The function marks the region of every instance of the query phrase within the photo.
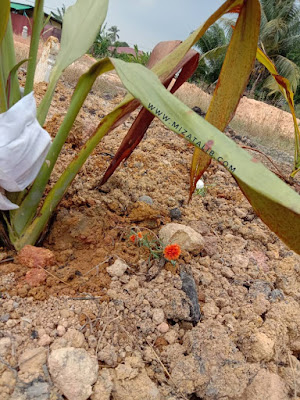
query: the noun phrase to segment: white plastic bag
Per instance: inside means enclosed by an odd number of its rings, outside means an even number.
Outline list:
[[[37,175],[44,161],[49,149],[51,143],[51,139],[49,135],[39,124],[36,118],[36,103],[32,92],[19,101],[5,113],[0,114],[0,187],[11,192],[18,192],[23,190],[30,184],[31,184]],[[7,210],[19,208],[18,206],[12,203],[6,198],[1,189],[0,194],[0,210]]]

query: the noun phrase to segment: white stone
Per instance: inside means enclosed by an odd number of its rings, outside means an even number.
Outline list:
[[[169,328],[169,325],[165,322],[161,323],[161,324],[157,326],[157,330],[161,333],[165,333],[168,332]]]
[[[28,36],[28,27],[27,26],[23,26],[22,31],[22,36],[23,38],[27,38]]]
[[[92,385],[96,382],[98,375],[98,363],[95,357],[91,357],[84,349],[78,349],[71,347],[53,350],[48,359],[49,371],[55,384],[68,400],[86,400],[92,395]]]
[[[199,252],[203,249],[204,245],[204,240],[201,234],[196,231],[190,227],[181,224],[175,223],[169,223],[162,228],[159,233],[159,236],[162,241],[164,245],[174,244],[178,244],[183,250],[191,251],[191,252],[195,251]]]
[[[119,259],[117,259],[114,264],[108,267],[107,266],[107,271],[110,276],[113,277],[120,277],[124,274],[128,267],[126,263]]]
[[[58,325],[57,328],[57,332],[58,336],[62,337],[66,332],[66,330],[64,326],[60,325]]]

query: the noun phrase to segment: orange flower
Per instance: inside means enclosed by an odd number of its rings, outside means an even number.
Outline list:
[[[136,237],[134,234],[130,236],[129,239],[133,244],[136,240]]]
[[[137,235],[138,238],[141,239],[143,238],[143,236],[142,232],[138,232]]]
[[[163,253],[165,258],[170,261],[178,259],[181,253],[181,249],[179,245],[175,244],[172,244],[165,247]]]

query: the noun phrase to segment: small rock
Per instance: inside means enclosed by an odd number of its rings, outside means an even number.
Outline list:
[[[96,337],[94,335],[90,335],[87,340],[88,340],[89,347],[92,348],[96,348],[97,346],[98,341]]]
[[[71,347],[80,348],[85,347],[86,342],[83,333],[76,330],[77,329],[70,328],[65,334],[63,337],[68,343],[69,347]]]
[[[231,268],[227,267],[223,267],[221,270],[222,275],[227,278],[230,279],[232,279],[234,277],[234,273]]]
[[[92,393],[92,385],[96,382],[98,375],[98,364],[96,359],[91,357],[84,349],[77,349],[72,347],[53,350],[48,359],[49,371],[53,381],[62,393],[66,396],[68,400],[85,400],[89,398]]]
[[[128,267],[126,263],[119,259],[117,259],[114,263],[114,264],[108,267],[107,266],[107,271],[110,276],[114,277],[120,277],[124,274]]]
[[[153,310],[153,314],[152,318],[154,323],[158,325],[162,323],[163,322],[165,317],[164,312],[162,309],[155,309]]]
[[[246,217],[248,213],[248,211],[240,208],[237,208],[234,210],[237,216],[242,219]]]
[[[10,312],[14,311],[14,301],[12,300],[7,300],[9,301],[5,301],[3,305],[3,309],[8,312],[10,313]]]
[[[150,196],[144,195],[142,196],[140,196],[138,200],[141,202],[143,202],[150,205],[153,205],[153,200]]]
[[[178,337],[178,333],[174,330],[171,330],[167,332],[164,336],[164,337],[167,341],[169,344],[173,344],[177,341]]]
[[[99,360],[112,367],[117,365],[118,357],[118,356],[113,345],[107,344],[102,350],[98,352],[98,360]]]
[[[46,363],[47,357],[47,351],[46,349],[42,347],[37,347],[39,348],[29,349],[24,351],[19,358],[18,362],[19,366],[21,372],[25,372],[34,374],[42,371],[42,366]]]
[[[25,277],[25,281],[32,287],[40,286],[41,284],[45,282],[47,278],[47,274],[44,269],[37,268],[33,268],[27,272]]]
[[[244,269],[248,267],[249,263],[249,259],[246,257],[239,254],[236,254],[232,256],[232,257],[231,263],[232,267],[235,267]]]
[[[29,386],[26,390],[26,394],[28,399],[41,400],[48,400],[49,398],[49,384],[46,382],[42,382],[34,381],[32,385]]]
[[[251,383],[247,388],[245,392],[245,400],[280,400],[284,400],[288,399],[288,393],[287,388],[283,380],[277,375],[266,370],[260,370]]]
[[[204,248],[208,256],[211,257],[217,253],[218,251],[218,245],[219,241],[218,237],[214,236],[207,236],[206,235],[205,240]]]
[[[259,292],[260,293],[264,294],[267,300],[270,295],[272,290],[270,286],[270,283],[265,281],[258,280],[252,283],[249,289],[249,293],[250,297],[254,298],[258,296]]]
[[[205,317],[206,318],[210,318],[212,319],[216,317],[219,313],[219,309],[213,301],[212,301],[205,303],[202,308],[202,311]]]
[[[201,315],[199,303],[197,289],[196,284],[193,277],[184,271],[183,270],[180,272],[180,276],[182,281],[182,289],[190,300],[191,302],[191,318],[192,322],[197,323],[201,320]]]
[[[94,387],[93,393],[91,397],[91,400],[109,400],[111,399],[111,395],[113,388],[113,383],[110,372],[108,369],[102,369],[100,373],[99,374],[98,379]]]
[[[162,228],[159,233],[160,238],[164,244],[164,245],[177,243],[183,250],[200,253],[200,252],[204,246],[204,241],[202,235],[197,232],[193,229],[187,226],[181,224],[175,223],[169,223]]]
[[[157,326],[157,330],[162,333],[165,333],[169,331],[169,325],[165,322],[161,323],[161,324]]]
[[[10,314],[2,314],[0,317],[0,322],[2,322],[6,323],[10,318]]]
[[[171,220],[180,220],[182,218],[182,214],[179,208],[173,208],[175,209],[171,209],[169,213],[170,213]]]
[[[0,389],[1,391],[1,386],[8,388],[9,392],[12,392],[16,384],[16,374],[11,370],[5,370],[2,374],[0,380]]]
[[[58,336],[62,337],[66,332],[66,330],[64,326],[60,325],[58,325],[57,328],[57,332]]]
[[[274,345],[275,345],[274,341],[267,336],[263,333],[259,332],[254,334],[250,337],[251,347],[251,356],[252,360],[257,361],[270,361],[272,358],[274,354]]]
[[[114,371],[114,400],[139,400],[143,399],[152,400],[161,400],[161,396],[157,387],[151,380],[148,376],[146,371],[142,363],[138,361],[135,357],[129,357],[125,360],[125,364],[120,364]]]
[[[43,268],[51,266],[55,264],[55,257],[53,253],[49,250],[44,248],[32,246],[27,244],[18,254],[16,261],[26,267],[31,268],[36,268],[40,267]]]
[[[274,302],[278,300],[284,300],[284,296],[283,292],[279,289],[276,289],[272,290],[269,296],[270,302]]]
[[[10,338],[9,337],[5,337],[0,339],[0,355],[1,357],[5,357],[11,350],[11,345],[12,343]]]
[[[49,335],[45,334],[41,336],[38,342],[38,345],[41,346],[47,346],[51,344],[53,340]]]

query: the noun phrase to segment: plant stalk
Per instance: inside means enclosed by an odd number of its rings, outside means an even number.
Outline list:
[[[44,11],[43,12],[44,4],[44,0],[36,0],[35,3],[33,18],[33,25],[31,39],[29,57],[28,65],[27,70],[27,74],[25,87],[24,94],[25,95],[29,94],[33,89],[34,81],[34,77],[36,68],[38,48],[39,46],[40,34],[42,30],[43,25]]]
[[[80,78],[71,100],[70,106],[62,124],[61,125],[38,175],[28,193],[19,208],[11,213],[11,223],[18,236],[19,234],[20,237],[24,230],[31,222],[37,210],[38,206],[58,157],[70,131],[77,116],[96,78],[100,75],[114,68],[112,65],[106,61],[100,61],[85,74]]]
[[[89,156],[105,135],[111,128],[123,112],[122,108],[118,108],[103,119],[95,133],[86,143],[75,159],[71,162],[49,193],[46,198],[39,214],[18,240],[11,239],[16,249],[19,250],[26,245],[29,244],[33,245],[38,239],[43,230],[47,224],[53,212],[61,200],[69,186]]]

